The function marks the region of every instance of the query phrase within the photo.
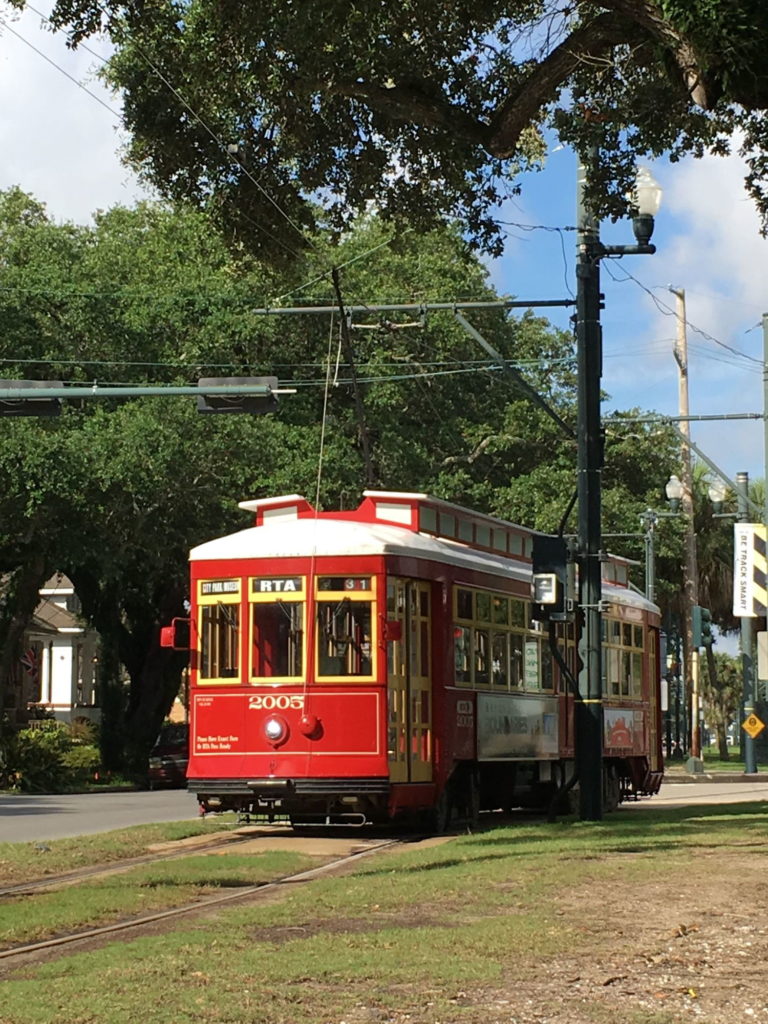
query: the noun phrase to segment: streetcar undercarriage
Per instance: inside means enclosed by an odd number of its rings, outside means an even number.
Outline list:
[[[313,778],[285,779],[188,779],[188,789],[196,793],[202,813],[232,811],[244,819],[289,820],[293,826],[367,825],[412,818],[434,831],[444,831],[453,822],[476,823],[480,810],[514,809],[551,810],[554,805],[560,814],[574,811],[578,786],[573,784],[573,762],[466,762],[457,763],[445,787],[392,785],[387,779],[335,779]],[[646,758],[607,758],[604,763],[604,804],[607,811],[615,810],[622,801],[656,793],[661,780],[649,772]]]

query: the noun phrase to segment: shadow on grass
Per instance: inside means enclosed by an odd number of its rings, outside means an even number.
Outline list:
[[[234,876],[228,877],[220,877],[196,878],[158,878],[146,880],[139,883],[139,888],[148,889],[196,888],[201,889],[226,889],[247,888],[266,885],[268,880],[253,880]]]
[[[449,870],[458,866],[514,858],[529,858],[541,852],[566,860],[604,857],[610,855],[652,855],[679,852],[689,845],[697,850],[730,848],[763,853],[768,825],[768,808],[763,801],[737,804],[661,809],[638,814],[630,810],[619,811],[598,822],[584,822],[568,819],[553,823],[527,824],[519,829],[506,822],[475,834],[456,837],[456,843],[442,848],[446,855],[444,859],[438,852],[428,861],[401,866],[398,870],[413,873]],[[391,873],[391,867],[367,866],[356,873],[374,876]],[[462,856],[456,856],[458,846]]]

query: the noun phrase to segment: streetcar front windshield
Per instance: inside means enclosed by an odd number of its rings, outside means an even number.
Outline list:
[[[318,659],[318,677],[370,677],[372,673],[372,629],[373,607],[372,580],[368,577],[321,577],[318,582],[316,600]]]
[[[201,640],[200,673],[201,679],[213,679],[234,678],[238,676],[239,628],[240,606],[233,604],[217,603],[203,606],[201,610]]]
[[[303,673],[303,629],[304,603],[276,599],[268,602],[262,601],[252,605],[252,633],[253,641],[252,664],[252,678],[300,678]]]

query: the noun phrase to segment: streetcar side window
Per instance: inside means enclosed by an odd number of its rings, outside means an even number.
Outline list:
[[[370,678],[373,673],[373,634],[374,580],[369,577],[339,577],[318,577],[316,589],[317,655],[317,676],[327,678]]]
[[[619,698],[642,699],[644,632],[642,627],[615,619],[603,619],[603,630],[604,642],[602,664],[603,691],[607,697]]]
[[[504,632],[497,632],[492,634],[492,685],[496,688],[507,689],[509,681],[509,645],[510,635]]]
[[[458,685],[472,685],[471,664],[472,632],[470,628],[463,626],[456,626],[454,630],[454,654],[455,680]]]
[[[540,624],[533,622],[530,617],[531,607],[529,602],[505,595],[457,585],[454,590],[453,662],[455,684],[460,686],[506,690],[516,689],[533,691],[552,690],[555,685],[553,662],[548,645],[543,639]]]

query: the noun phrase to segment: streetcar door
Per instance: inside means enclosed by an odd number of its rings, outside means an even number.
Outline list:
[[[659,716],[659,706],[660,674],[658,629],[652,628],[647,631],[646,640],[649,649],[647,653],[648,675],[648,709],[649,727],[648,731],[649,751],[649,763],[651,771],[659,771],[662,767],[660,755]]]
[[[387,589],[387,617],[400,623],[401,639],[388,643],[388,742],[390,781],[395,782],[430,782],[432,778],[431,649],[430,585],[419,580],[389,579]]]

